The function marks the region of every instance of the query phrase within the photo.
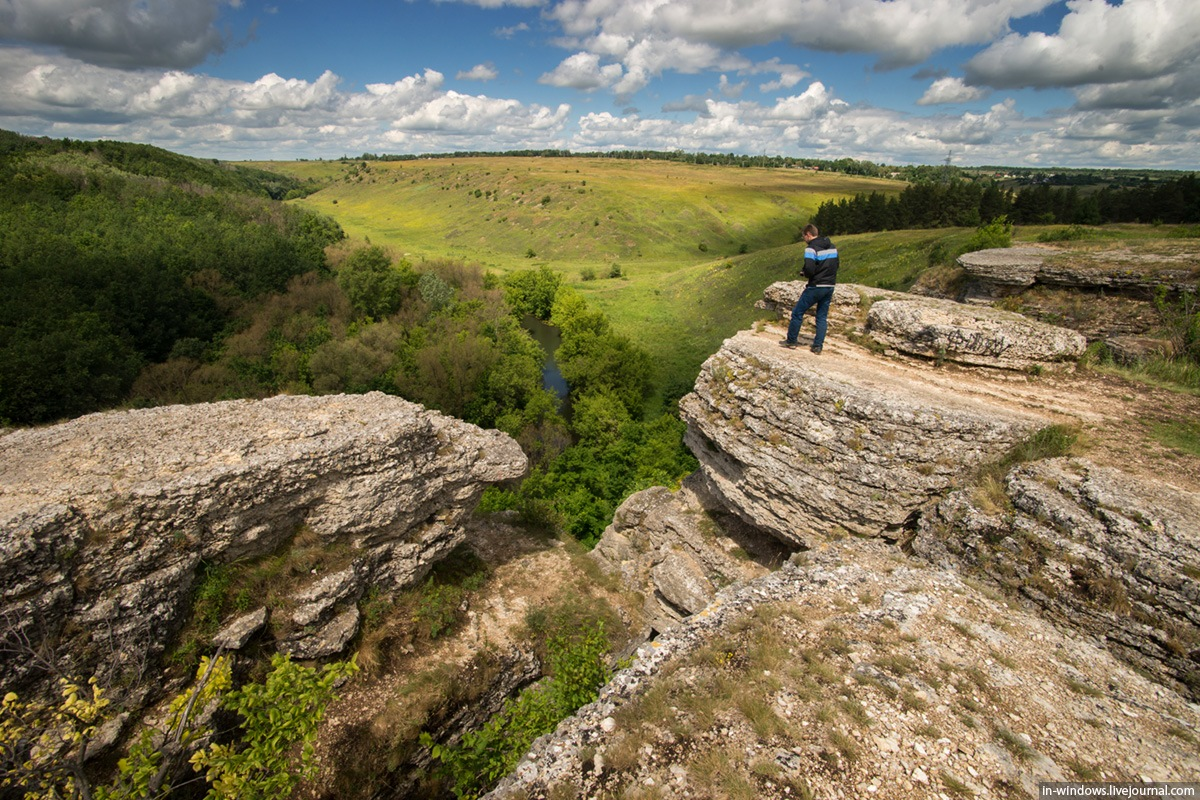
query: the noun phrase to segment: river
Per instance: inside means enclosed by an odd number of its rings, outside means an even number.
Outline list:
[[[522,325],[542,347],[546,354],[542,367],[542,379],[543,387],[554,392],[559,399],[559,411],[565,415],[569,413],[567,406],[569,387],[562,375],[555,358],[555,353],[561,343],[561,335],[557,328],[531,315],[526,315],[522,321]]]

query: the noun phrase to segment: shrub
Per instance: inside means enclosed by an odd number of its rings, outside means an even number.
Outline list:
[[[1006,216],[1002,215],[979,227],[966,245],[963,252],[970,252],[987,249],[998,248],[1006,248],[1012,245],[1013,226]]]
[[[1083,225],[1073,224],[1063,229],[1055,231],[1048,231],[1038,236],[1038,241],[1043,242],[1070,241],[1082,239],[1089,235],[1088,231]]]

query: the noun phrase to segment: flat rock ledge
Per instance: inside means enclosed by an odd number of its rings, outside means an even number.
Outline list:
[[[0,611],[7,654],[0,664],[0,682],[7,686],[37,685],[37,659],[18,654],[37,651],[68,675],[98,675],[110,685],[154,682],[159,660],[190,613],[191,592],[206,570],[224,565],[245,564],[278,552],[300,534],[322,553],[322,567],[294,581],[294,596],[249,598],[258,610],[251,618],[225,621],[221,643],[241,647],[270,621],[279,647],[305,659],[335,656],[358,629],[357,603],[369,585],[389,590],[415,583],[464,539],[460,524],[488,485],[522,476],[527,460],[515,441],[500,432],[486,431],[383,393],[316,397],[298,396],[93,414],[47,428],[13,430],[0,438]]]
[[[703,364],[693,392],[680,400],[681,415],[688,425],[685,441],[700,462],[700,471],[727,508],[748,523],[795,547],[809,548],[849,534],[898,538],[923,504],[943,494],[968,471],[997,458],[1050,422],[1041,416],[994,404],[982,398],[957,396],[874,359],[865,362],[781,348],[774,332],[759,334],[746,331],[731,337]]]
[[[1152,254],[1123,250],[1106,250],[1093,253],[1072,251],[1068,253],[1051,247],[1019,246],[1007,248],[994,248],[964,254],[957,259],[970,281],[964,299],[971,301],[989,301],[1021,292],[1035,285],[1092,290],[1111,290],[1134,296],[1151,297],[1161,288],[1173,292],[1195,292],[1200,272],[1195,265],[1200,262],[1200,253],[1181,253],[1173,255]]]

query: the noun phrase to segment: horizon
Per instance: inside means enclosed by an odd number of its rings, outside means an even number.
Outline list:
[[[146,143],[191,156],[234,161],[338,160],[353,153],[411,155],[547,150],[598,153],[638,150],[833,160],[845,158],[897,166],[949,164],[965,168],[1196,170],[1200,161],[1200,5],[1181,0],[999,0],[839,0],[442,0],[419,0],[382,6],[355,0],[332,7],[308,0],[277,5],[257,0],[10,0],[0,12],[0,127],[33,136]]]

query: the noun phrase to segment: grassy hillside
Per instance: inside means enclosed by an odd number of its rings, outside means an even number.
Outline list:
[[[862,191],[900,192],[903,183],[811,171],[692,165],[669,162],[566,158],[482,157],[392,162],[305,162],[261,165],[299,178],[328,180],[326,188],[299,202],[335,217],[350,234],[393,248],[413,259],[455,257],[502,273],[544,262],[573,279],[584,268],[607,274],[615,263],[625,272],[672,272],[680,266],[791,243],[799,229],[825,200]]]
[[[899,194],[905,183],[823,172],[588,158],[465,157],[394,162],[364,161],[266,163],[255,164],[325,188],[296,202],[334,217],[352,237],[385,246],[417,263],[427,259],[455,258],[500,273],[548,265],[611,319],[615,328],[652,353],[660,389],[655,401],[676,396],[689,389],[701,363],[730,335],[753,324],[762,315],[752,307],[770,282],[798,278],[802,247],[792,240],[824,200],[874,191]],[[934,260],[943,263],[966,243],[974,231],[960,228],[834,236],[843,254],[842,281],[907,290]],[[1089,237],[1151,237],[1163,234],[1147,226],[1108,226],[1089,230]],[[1050,229],[1027,226],[1017,231],[1017,238],[1030,242]]]

